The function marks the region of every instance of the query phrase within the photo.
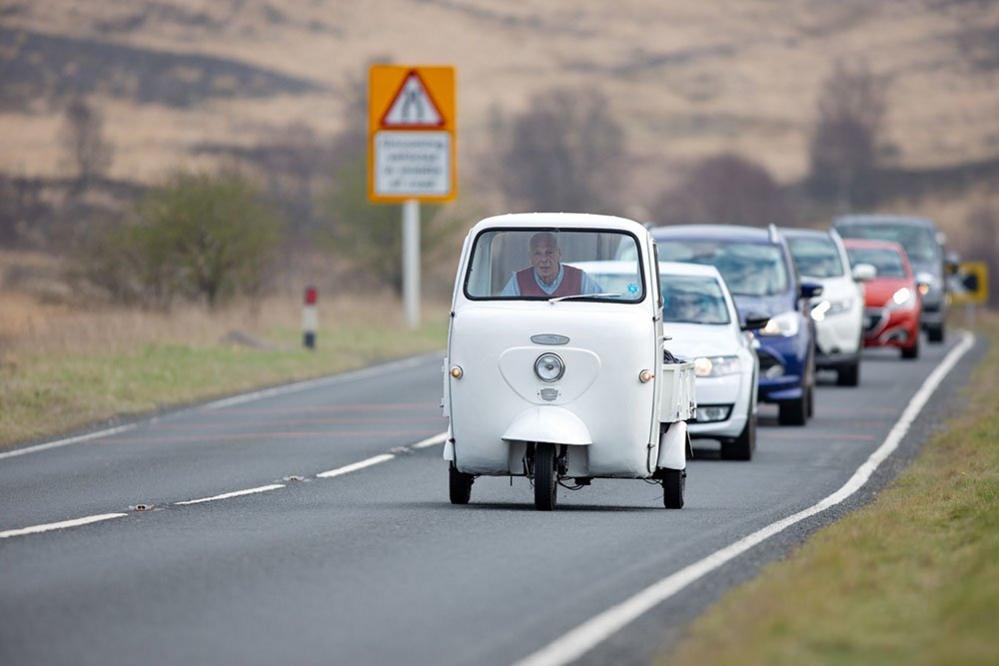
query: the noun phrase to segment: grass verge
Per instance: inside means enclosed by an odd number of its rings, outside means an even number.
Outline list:
[[[871,504],[818,532],[788,559],[767,566],[758,577],[728,593],[717,605],[697,620],[673,654],[661,657],[659,664],[886,664],[998,663],[999,645],[996,619],[999,615],[999,315],[985,316],[978,332],[989,339],[990,349],[967,390],[968,408],[928,443],[915,462]]]
[[[424,326],[409,332],[398,320],[399,304],[388,300],[373,303],[343,302],[329,305],[319,330],[317,349],[313,352],[302,349],[296,307],[280,306],[249,314],[245,310],[217,313],[195,310],[161,314],[120,311],[97,313],[63,312],[32,304],[31,312],[43,312],[41,317],[16,319],[8,307],[6,320],[0,323],[0,446],[58,433],[118,415],[134,414],[267,385],[349,370],[385,360],[444,348],[448,317],[443,307],[428,307],[424,314]],[[237,329],[262,348],[224,341],[225,333]]]

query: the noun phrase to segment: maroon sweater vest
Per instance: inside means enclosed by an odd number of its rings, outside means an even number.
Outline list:
[[[527,297],[560,297],[581,294],[583,272],[576,268],[562,264],[563,278],[558,288],[551,294],[544,292],[538,285],[534,275],[534,268],[530,267],[517,272],[516,277],[520,295]]]

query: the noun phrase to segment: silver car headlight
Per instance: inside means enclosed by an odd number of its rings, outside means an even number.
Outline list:
[[[741,364],[738,356],[715,356],[713,357],[699,357],[694,360],[694,365],[695,375],[701,377],[712,377],[738,374],[741,370]]]
[[[780,335],[786,337],[791,337],[797,334],[799,330],[799,326],[798,315],[796,311],[787,311],[770,318],[766,326],[759,330],[759,335],[766,336],[775,336]]]
[[[565,365],[563,361],[557,354],[551,353],[544,353],[537,358],[534,364],[534,371],[537,377],[545,382],[553,382],[558,380],[564,375],[565,369]]]

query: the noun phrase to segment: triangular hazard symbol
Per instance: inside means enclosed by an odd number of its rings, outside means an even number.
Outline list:
[[[416,71],[411,71],[406,77],[381,121],[381,127],[402,128],[441,127],[444,123],[444,119],[437,105],[430,95],[424,83]]]

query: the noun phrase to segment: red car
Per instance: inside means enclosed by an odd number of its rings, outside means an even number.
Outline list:
[[[876,269],[876,277],[865,284],[864,347],[898,347],[904,359],[916,359],[919,354],[919,337],[922,306],[920,289],[911,267],[905,250],[897,243],[871,240],[843,239],[852,266],[867,263]]]

